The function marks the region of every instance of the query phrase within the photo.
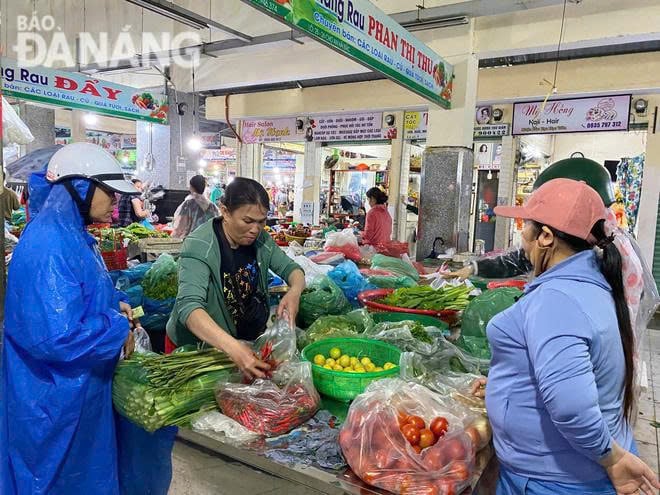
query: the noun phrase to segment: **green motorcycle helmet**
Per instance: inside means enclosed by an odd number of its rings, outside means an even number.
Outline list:
[[[607,208],[615,202],[615,195],[609,171],[603,166],[597,162],[583,157],[573,157],[566,159],[560,160],[552,164],[542,172],[539,175],[533,186],[535,190],[548,181],[559,178],[566,178],[584,182],[594,189],[601,197]]]

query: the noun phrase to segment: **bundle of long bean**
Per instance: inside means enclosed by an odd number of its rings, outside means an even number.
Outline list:
[[[214,394],[217,383],[224,380],[239,379],[236,368],[227,355],[214,349],[209,349],[171,354],[166,356],[154,354],[136,354],[118,365],[113,382],[113,402],[118,412],[148,431],[153,431],[164,426],[173,425],[184,425],[201,410],[215,407],[215,398]]]
[[[465,285],[451,286],[448,285],[438,289],[427,286],[422,286],[398,289],[387,295],[383,300],[385,304],[393,306],[406,308],[438,311],[445,310],[464,310],[469,302],[469,293],[473,289]]]

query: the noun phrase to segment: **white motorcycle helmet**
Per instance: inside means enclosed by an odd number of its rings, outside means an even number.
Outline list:
[[[55,183],[71,178],[79,178],[88,179],[100,184],[117,193],[139,195],[140,191],[130,182],[126,179],[119,163],[113,156],[98,145],[80,142],[67,145],[60,149],[51,157],[47,169],[46,177],[48,181]]]

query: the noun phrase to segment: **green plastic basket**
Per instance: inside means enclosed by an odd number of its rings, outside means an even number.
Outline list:
[[[429,326],[437,327],[441,330],[445,330],[449,328],[449,325],[445,322],[437,318],[427,315],[422,315],[410,313],[390,312],[382,312],[378,313],[371,313],[370,315],[375,323],[387,322],[416,321],[420,323],[426,327]]]
[[[398,366],[400,359],[401,351],[396,347],[384,342],[375,340],[351,338],[335,338],[321,340],[306,346],[302,352],[303,358],[312,363],[312,374],[315,387],[321,394],[340,401],[350,401],[363,392],[369,383],[382,378],[398,376],[400,371]],[[321,354],[327,358],[330,350],[335,347],[341,348],[342,354],[347,354],[351,356],[361,357],[368,356],[376,365],[381,366],[386,362],[397,364],[396,368],[378,372],[350,373],[326,369],[313,363],[314,355]]]

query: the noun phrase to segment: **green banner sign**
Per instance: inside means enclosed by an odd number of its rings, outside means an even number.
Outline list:
[[[300,30],[335,50],[372,69],[429,100],[445,108],[450,108],[453,74],[453,67],[408,31],[367,0],[243,0],[243,1]]]

